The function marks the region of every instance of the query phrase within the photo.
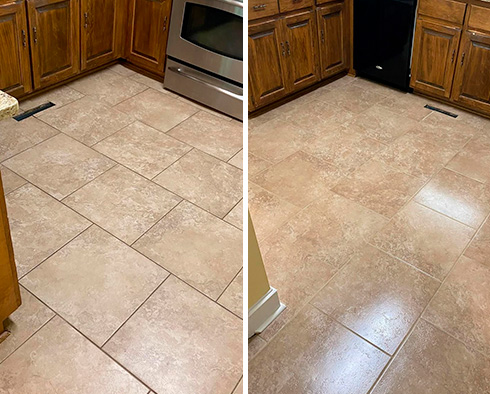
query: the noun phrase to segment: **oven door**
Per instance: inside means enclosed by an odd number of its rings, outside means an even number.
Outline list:
[[[176,59],[239,83],[243,83],[243,3],[235,0],[175,0],[173,6],[168,47],[167,54]]]

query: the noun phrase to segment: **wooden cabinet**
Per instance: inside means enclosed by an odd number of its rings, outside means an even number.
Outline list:
[[[81,70],[97,67],[116,59],[121,55],[122,35],[123,30],[122,28],[124,5],[123,1],[119,0],[81,0]]]
[[[282,13],[288,12],[290,11],[297,10],[309,7],[312,7],[314,4],[314,0],[278,0],[279,2],[279,8]]]
[[[80,69],[79,16],[79,5],[78,0],[27,0],[30,29],[30,39],[34,87],[38,89],[58,82],[68,78],[78,73]]]
[[[327,78],[344,70],[348,67],[348,44],[346,41],[348,34],[348,25],[347,16],[344,3],[325,6],[317,9],[317,17],[319,41],[319,46],[321,73],[321,78]]]
[[[127,47],[128,51],[127,58],[130,62],[155,73],[163,75],[165,63],[165,55],[166,51],[171,4],[171,0],[130,0],[129,23],[129,29]]]
[[[12,95],[17,96],[27,93],[31,90],[31,73],[26,13],[24,3],[9,3],[4,5],[0,5],[0,89]]]
[[[266,17],[274,15],[279,13],[278,0],[249,0],[248,2],[249,20],[257,19]]]

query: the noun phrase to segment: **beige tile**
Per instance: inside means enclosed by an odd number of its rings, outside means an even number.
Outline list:
[[[36,115],[36,116],[58,108],[84,97],[83,94],[65,85],[54,89],[42,94],[26,100],[20,102],[20,106],[23,111],[26,111],[33,108],[45,103],[52,102],[56,106],[47,109]]]
[[[378,94],[387,97],[391,97],[397,95],[399,91],[387,86],[380,83],[372,81],[359,77],[352,82],[352,86],[358,87]]]
[[[84,77],[72,82],[69,86],[85,95],[90,96],[92,100],[96,100],[109,106],[113,106],[142,92],[147,89],[147,86],[125,77],[120,74],[109,69],[106,69]]]
[[[240,229],[243,229],[243,208],[244,210],[243,203],[243,198],[224,218],[225,221],[231,224]]]
[[[22,178],[6,167],[2,165],[0,165],[1,176],[5,195],[27,183],[27,181]]]
[[[425,122],[419,122],[414,129],[415,132],[418,132],[419,138],[429,141],[436,145],[442,145],[446,148],[454,152],[454,154],[465,146],[475,134],[475,129],[471,127],[464,127],[463,123],[460,127],[449,127],[437,124],[433,125]]]
[[[247,394],[244,391],[243,383],[243,379],[241,379],[239,383],[235,389],[232,394]]]
[[[469,123],[464,120],[465,118],[460,115],[456,118],[453,118],[444,114],[437,112],[433,112],[425,118],[422,123],[431,125],[438,128],[438,129],[443,128],[460,133],[464,134],[471,137],[476,137],[482,135],[480,128],[473,124]],[[459,114],[464,112],[453,107],[447,106],[447,108],[442,108],[454,113],[458,113]],[[435,106],[441,107],[440,103]]]
[[[473,236],[474,230],[467,226],[457,222],[414,202],[410,202],[403,210],[399,212],[385,228],[374,236],[373,241],[374,245],[420,269],[437,279],[442,280],[447,274]]]
[[[426,103],[427,105],[431,101],[411,93],[398,92],[398,93],[391,96],[382,100],[379,104],[395,112],[418,121],[422,120],[427,116],[433,112],[429,109],[425,108]]]
[[[4,321],[4,328],[11,333],[0,345],[0,363],[4,360],[26,341],[38,330],[52,318],[55,314],[27,291],[20,287],[22,305]]]
[[[170,96],[171,97],[177,98],[178,96],[170,91],[163,88],[163,82],[161,82],[146,76],[142,74],[137,73],[131,76],[130,75],[130,79],[147,86],[162,93],[164,93]]]
[[[136,72],[128,68],[121,64],[116,64],[114,65],[109,67],[108,69],[120,75],[127,77],[131,77],[135,75],[137,75]]]
[[[3,161],[59,133],[59,131],[33,117],[31,117],[19,122],[12,119],[3,120],[0,124],[0,161]]]
[[[243,142],[242,124],[238,122],[231,122],[217,117],[204,111],[200,111],[168,132],[168,135],[172,136],[222,160],[226,161],[230,159],[242,148]]]
[[[228,159],[228,163],[234,165],[234,166],[243,170],[244,162],[243,149],[242,149],[229,160]]]
[[[483,222],[490,212],[490,185],[486,185],[446,169],[442,169],[417,195],[415,201],[474,228],[478,228]]]
[[[332,82],[325,86],[328,86],[329,90],[333,90],[346,87],[350,84],[354,82],[358,79],[357,77],[353,77],[349,75],[346,75]]]
[[[179,101],[190,105],[193,106],[199,110],[205,112],[221,119],[229,122],[231,121],[236,122],[242,124],[242,122],[234,119],[232,118],[228,115],[224,113],[218,111],[213,108],[206,105],[197,101],[178,95],[176,95]]]
[[[174,127],[197,112],[199,110],[191,105],[182,102],[163,93],[152,89],[149,89],[123,102],[115,107],[117,109],[132,116],[138,120],[161,131],[165,132]]]
[[[313,307],[308,306],[283,330],[249,364],[249,392],[256,394],[277,393],[285,394],[310,393],[366,393],[374,382],[389,359],[387,355],[383,353],[343,327]]]
[[[272,166],[272,163],[253,154],[249,153],[248,158],[248,171],[249,177],[256,175],[262,171]]]
[[[93,146],[94,149],[98,151],[147,178],[151,179],[192,149],[190,146],[152,128],[140,122],[136,122],[119,131]]]
[[[257,237],[259,241],[263,240],[281,225],[285,223],[290,218],[300,210],[298,207],[280,198],[257,185],[249,182],[248,198],[249,204],[249,211],[253,222]]]
[[[230,394],[242,375],[242,320],[227,311],[176,278],[171,276],[129,320],[103,348],[108,353],[157,392],[172,394],[202,393],[207,394]]]
[[[20,283],[100,347],[112,335],[149,296],[168,275],[166,271],[98,227],[92,226],[23,278]]]
[[[185,201],[178,206],[133,245],[136,249],[161,265],[194,287],[216,300],[239,271],[242,265],[242,232],[212,215]]]
[[[92,182],[88,184],[64,200],[66,204],[112,234],[128,244],[132,243],[181,201],[178,197],[131,171],[120,166],[116,166]]]
[[[267,344],[267,342],[258,335],[254,335],[254,336],[248,339],[248,357],[249,363],[252,358],[254,358]]]
[[[154,179],[154,181],[171,191],[196,204],[202,208],[220,217],[224,217],[242,198],[242,171],[232,166],[202,152],[193,150],[179,160]]]
[[[429,324],[421,320],[405,344],[372,392],[376,394],[392,394],[396,393],[413,394],[428,393],[435,394],[486,393],[490,384],[490,363],[481,355],[469,349],[458,341]]]
[[[464,256],[458,262],[424,313],[424,318],[447,333],[460,340],[470,347],[483,353],[488,357],[490,356],[490,268],[488,264],[490,256],[487,256],[487,265],[483,265]]]
[[[351,200],[358,202],[366,207],[386,216],[391,217],[400,210],[419,189],[424,185],[424,180],[410,176],[398,170],[376,160],[371,160],[340,181],[332,190],[333,191]]]
[[[464,149],[460,152],[451,160],[447,166],[450,169],[476,180],[483,182],[490,183],[490,171],[488,170],[490,167],[490,135],[484,136],[474,139],[467,144]]]
[[[88,227],[90,223],[82,217],[37,188],[31,185],[27,184],[9,194],[6,198],[10,226],[18,274],[20,278]]]
[[[386,254],[371,246],[367,246],[350,261],[320,292],[312,302],[312,304],[361,336],[388,353],[393,354],[429,302],[431,298],[439,287],[440,283],[398,260]]]
[[[322,197],[328,190],[334,186],[339,179],[341,175],[338,169],[324,160],[300,151],[290,156],[286,159],[253,177],[250,180],[255,183],[283,199],[301,208],[315,200]]]
[[[487,258],[490,256],[490,219],[488,219],[478,232],[471,242],[469,246],[466,250],[464,254],[466,256],[483,264],[490,266],[490,259]]]
[[[115,165],[111,160],[67,136],[60,134],[6,161],[4,165],[17,173],[27,180],[58,199],[62,199],[109,169]]]
[[[381,101],[386,98],[386,94],[380,94],[371,90],[370,90],[356,86],[352,83],[345,86],[340,89],[333,90],[322,96],[322,101],[327,104],[333,104],[341,108],[345,111],[348,111],[352,113],[358,114],[370,108]]]
[[[220,304],[238,316],[243,318],[243,271],[240,272],[231,283],[218,300]]]
[[[0,365],[0,386],[4,392],[15,393],[43,394],[48,393],[111,393],[146,394],[149,390],[90,342],[83,337],[60,318],[55,317],[11,356]]]

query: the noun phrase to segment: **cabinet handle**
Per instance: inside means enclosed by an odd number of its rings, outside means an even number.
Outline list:
[[[88,12],[85,12],[84,15],[84,28],[87,29],[88,25]]]
[[[290,50],[290,46],[289,41],[286,41],[287,51],[288,55],[292,54],[291,53]]]
[[[253,10],[258,10],[265,9],[267,5],[268,4],[262,4],[258,5],[254,5],[253,7]]]
[[[455,50],[453,50],[451,59],[451,63],[454,63],[455,54]]]
[[[27,45],[26,38],[26,31],[22,29],[21,34],[22,32],[22,42],[24,47],[28,46]]]
[[[284,43],[282,42],[280,43],[282,50],[282,54],[284,57],[286,52],[285,51]]]
[[[37,28],[35,27],[33,27],[33,33],[34,43],[37,43],[38,42],[37,33]]]
[[[324,31],[322,29],[321,32],[321,40],[323,44],[325,41],[324,35]]]
[[[465,57],[465,53],[463,51],[461,62],[461,66],[465,65],[464,64]]]
[[[167,16],[165,16],[164,19],[163,27],[163,31],[166,31],[167,29]]]

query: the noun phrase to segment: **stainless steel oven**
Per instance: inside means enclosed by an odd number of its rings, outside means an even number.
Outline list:
[[[174,0],[170,26],[165,79],[164,85],[168,88],[242,120],[243,94],[243,2],[234,0]]]

